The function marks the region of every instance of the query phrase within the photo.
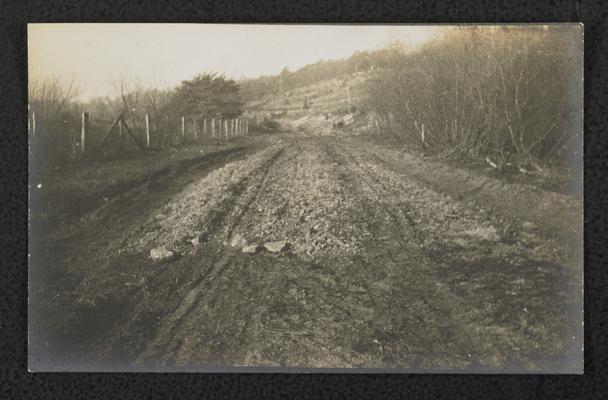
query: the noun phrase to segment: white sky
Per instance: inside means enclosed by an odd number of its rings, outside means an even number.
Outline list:
[[[441,28],[437,26],[301,25],[169,24],[28,24],[29,77],[36,78],[57,77],[67,82],[73,77],[81,91],[81,99],[115,94],[113,83],[123,76],[140,81],[144,86],[157,81],[162,87],[170,87],[201,72],[220,72],[233,79],[277,74],[286,66],[292,71],[315,61],[349,57],[354,51],[373,50],[398,40],[411,45],[421,44],[437,34]]]

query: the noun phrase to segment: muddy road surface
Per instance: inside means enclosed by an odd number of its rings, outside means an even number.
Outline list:
[[[581,266],[555,235],[543,232],[543,226],[512,217],[509,209],[494,209],[470,196],[455,196],[410,175],[396,154],[377,154],[373,147],[360,142],[328,136],[303,136],[284,134],[255,149],[241,149],[133,188],[109,205],[90,214],[71,235],[51,239],[39,251],[39,264],[30,276],[30,364],[35,368],[90,370],[150,370],[240,366],[349,368],[354,367],[457,371],[463,368],[484,371],[576,371],[581,347]],[[169,260],[154,261],[150,258],[152,248],[173,253]],[[260,246],[270,241],[285,241],[285,248],[275,253]]]

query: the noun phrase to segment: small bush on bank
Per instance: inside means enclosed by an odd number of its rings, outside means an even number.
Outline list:
[[[265,133],[274,133],[280,131],[280,126],[279,122],[274,119],[264,118],[260,123],[255,124],[251,127],[252,132]]]

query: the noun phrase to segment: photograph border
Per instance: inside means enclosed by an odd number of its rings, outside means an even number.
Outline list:
[[[599,382],[606,366],[605,333],[599,331],[603,307],[607,296],[601,290],[607,276],[600,268],[606,260],[606,252],[601,246],[607,242],[602,207],[606,201],[606,188],[601,174],[606,168],[606,140],[601,133],[607,124],[600,105],[606,104],[606,84],[600,74],[606,70],[605,39],[600,39],[600,28],[604,29],[599,2],[576,7],[577,2],[563,2],[564,6],[542,7],[530,11],[528,1],[499,2],[491,10],[476,7],[472,1],[461,7],[443,5],[439,2],[386,2],[381,5],[371,2],[352,4],[326,2],[322,8],[303,2],[261,2],[257,5],[243,2],[200,5],[178,0],[168,8],[158,6],[143,10],[135,4],[119,1],[73,7],[52,2],[26,5],[12,4],[14,20],[7,24],[4,47],[9,55],[9,62],[1,66],[6,81],[2,95],[5,104],[11,104],[2,124],[4,181],[16,177],[2,194],[5,211],[4,237],[8,239],[2,247],[6,278],[2,280],[2,325],[7,339],[2,351],[5,362],[0,383],[1,391],[8,380],[10,393],[27,393],[32,399],[41,395],[58,396],[93,386],[104,398],[128,398],[133,388],[153,385],[161,396],[188,397],[193,387],[212,389],[209,384],[222,393],[237,396],[247,387],[265,389],[275,396],[297,397],[293,391],[281,392],[267,385],[296,385],[305,397],[312,397],[312,393],[330,390],[328,396],[340,393],[331,388],[336,383],[356,398],[351,388],[365,386],[369,394],[394,393],[426,395],[436,398],[457,395],[490,398],[500,389],[512,395],[541,397],[546,389],[555,398],[598,394],[586,382]],[[342,375],[337,370],[325,376],[319,370],[301,369],[282,369],[280,374],[267,375],[264,368],[255,367],[255,374],[241,375],[242,369],[216,374],[199,375],[195,378],[190,374],[91,373],[83,374],[44,373],[30,374],[26,371],[27,335],[27,135],[24,135],[27,91],[27,55],[26,22],[147,22],[282,23],[393,24],[459,23],[473,21],[490,23],[525,22],[583,22],[585,26],[585,187],[589,189],[585,193],[585,376],[506,375],[487,377],[455,372],[458,376],[421,374],[413,378],[401,373],[386,376]],[[353,372],[381,374],[392,371],[369,371],[362,369]],[[170,384],[182,384],[180,392],[170,390]],[[126,382],[133,387],[125,392],[120,389]],[[23,387],[10,388],[15,383]]]

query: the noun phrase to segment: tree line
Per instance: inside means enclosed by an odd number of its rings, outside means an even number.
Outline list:
[[[367,83],[366,107],[372,113],[377,130],[405,145],[432,153],[448,151],[466,153],[484,160],[497,169],[515,168],[528,173],[541,172],[546,165],[555,164],[568,165],[574,152],[580,153],[580,140],[582,104],[581,76],[582,66],[581,35],[573,35],[571,27],[554,25],[526,27],[463,27],[450,29],[447,33],[413,54],[394,49],[386,54],[385,68],[377,71]]]
[[[582,66],[581,35],[573,34],[572,25],[535,25],[531,26],[470,26],[446,28],[437,38],[417,48],[411,48],[397,42],[383,49],[367,52],[357,52],[347,59],[316,62],[292,72],[285,68],[280,75],[241,80],[243,98],[247,101],[266,96],[286,95],[290,90],[359,72],[368,73],[363,99],[357,107],[373,120],[374,130],[399,145],[429,153],[457,153],[482,159],[498,169],[513,168],[525,173],[539,173],[548,165],[568,165],[574,153],[581,155],[580,139],[582,104],[581,76]]]
[[[322,60],[315,63],[309,64],[293,72],[286,68],[278,75],[272,76],[264,76],[257,78],[249,79],[245,79],[239,82],[242,88],[243,98],[247,101],[254,100],[267,95],[277,95],[297,88],[314,84],[328,79],[337,78],[350,74],[361,72],[366,72],[387,66],[387,62],[386,55],[392,50],[388,48],[371,52],[363,51],[356,52],[350,57],[346,59],[332,60]]]
[[[46,137],[58,143],[75,143],[79,113],[84,110],[91,112],[94,118],[111,120],[120,111],[136,129],[143,126],[145,112],[149,114],[154,133],[176,130],[182,116],[208,118],[234,118],[240,115],[246,102],[265,96],[280,95],[293,89],[360,72],[367,74],[364,96],[358,105],[360,112],[373,121],[373,130],[400,145],[430,153],[460,153],[481,159],[498,169],[513,168],[533,174],[552,164],[567,165],[574,152],[580,153],[581,144],[577,134],[581,130],[582,96],[580,73],[582,69],[581,35],[574,35],[571,26],[555,25],[537,26],[471,26],[447,28],[438,38],[414,50],[398,43],[376,51],[357,52],[347,59],[315,62],[293,72],[285,69],[278,75],[235,81],[216,74],[200,74],[171,89],[163,89],[157,84],[144,86],[124,78],[115,83],[117,97],[95,99],[85,104],[75,100],[78,92],[73,84],[62,86],[55,80],[30,83],[30,104],[48,131],[55,130]],[[69,153],[66,146],[58,146],[60,150]]]
[[[189,121],[196,118],[235,118],[241,115],[243,103],[238,83],[219,74],[202,73],[190,79],[182,81],[176,88],[164,89],[158,84],[143,85],[137,81],[123,76],[114,82],[116,96],[95,98],[87,102],[78,101],[79,92],[74,81],[66,84],[55,78],[40,80],[30,80],[29,88],[30,123],[35,123],[36,136],[30,144],[42,149],[37,157],[41,158],[43,153],[48,162],[52,164],[70,161],[77,157],[80,138],[81,114],[86,111],[91,115],[91,141],[99,140],[112,122],[120,114],[135,132],[143,132],[147,113],[154,143],[159,146],[166,142],[164,138],[180,129],[182,117],[187,117]],[[108,141],[104,154],[110,154],[135,148],[131,142],[121,140]]]

